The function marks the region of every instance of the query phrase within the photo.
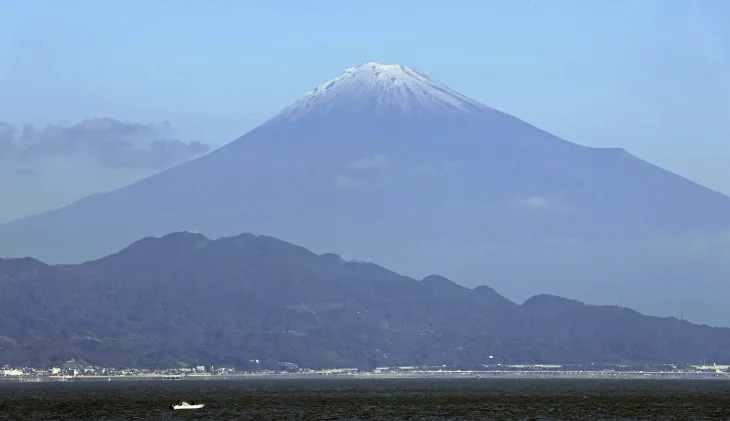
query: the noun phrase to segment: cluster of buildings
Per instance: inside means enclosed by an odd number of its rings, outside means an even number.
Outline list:
[[[260,378],[290,376],[311,378],[324,376],[345,377],[412,377],[416,376],[433,377],[486,377],[523,376],[554,377],[558,376],[579,377],[597,377],[638,376],[684,378],[699,376],[721,377],[730,379],[730,365],[665,365],[653,367],[620,365],[606,366],[599,366],[592,364],[578,365],[539,364],[484,366],[477,370],[462,370],[449,367],[445,365],[424,367],[414,366],[378,367],[372,370],[362,370],[354,368],[336,368],[316,370],[307,369],[290,362],[280,362],[280,370],[237,371],[230,367],[199,366],[183,368],[159,369],[142,369],[138,368],[118,369],[85,365],[71,359],[59,367],[44,369],[4,366],[0,368],[0,381],[38,381],[99,380],[125,379],[148,380],[169,380],[205,378],[238,378],[247,377]]]
[[[7,380],[24,377],[35,377],[45,380],[98,377],[155,377],[201,375],[225,375],[235,373],[235,369],[222,367],[218,368],[213,367],[199,366],[185,368],[163,369],[159,370],[151,369],[131,368],[123,369],[103,367],[82,364],[74,360],[70,360],[60,366],[47,369],[42,369],[27,367],[19,367],[3,366],[0,370],[0,380]]]

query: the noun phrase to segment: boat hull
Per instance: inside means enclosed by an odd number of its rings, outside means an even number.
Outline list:
[[[195,409],[199,409],[204,407],[204,404],[197,404],[193,405],[172,405],[172,409],[178,410]]]

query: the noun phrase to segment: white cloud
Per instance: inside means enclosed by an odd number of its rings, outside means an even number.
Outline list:
[[[430,173],[434,173],[438,172],[438,167],[434,165],[428,164],[424,164],[420,166],[419,169],[421,172]]]
[[[356,170],[381,170],[387,167],[389,162],[388,157],[382,154],[380,154],[370,157],[365,157],[361,159],[350,164],[350,167]]]
[[[637,243],[636,249],[640,251],[652,251],[656,252],[663,251],[670,251],[686,253],[695,253],[715,251],[730,251],[730,230],[722,230],[714,234],[690,237],[659,238],[649,239]]]
[[[581,248],[589,246],[589,244],[586,240],[578,238],[568,237],[562,238],[550,238],[545,240],[544,243],[548,245],[562,247],[581,247]]]
[[[718,237],[720,243],[728,247],[730,247],[730,228],[722,231],[720,233]]]
[[[456,170],[462,167],[462,164],[454,161],[448,160],[443,161],[428,163],[423,163],[417,167],[418,171],[434,174],[439,172],[446,171],[451,171]]]
[[[444,203],[445,210],[454,211],[458,210],[462,208],[462,204],[458,201],[454,200],[450,200]]]
[[[344,188],[351,188],[356,187],[362,184],[361,181],[354,178],[340,175],[340,176],[335,177],[335,184],[337,187]]]
[[[568,203],[562,200],[554,198],[535,196],[515,200],[514,205],[521,209],[534,212],[553,214],[565,214],[573,212],[575,209]]]

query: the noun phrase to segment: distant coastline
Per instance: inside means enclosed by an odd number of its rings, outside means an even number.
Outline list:
[[[730,373],[680,372],[629,372],[607,371],[465,371],[430,372],[425,371],[405,373],[361,373],[339,374],[309,373],[247,373],[218,375],[209,374],[167,375],[162,374],[106,375],[50,376],[37,375],[0,377],[0,383],[95,382],[143,381],[194,381],[277,380],[367,380],[412,379],[518,379],[530,380],[543,379],[587,379],[616,380],[730,380]]]

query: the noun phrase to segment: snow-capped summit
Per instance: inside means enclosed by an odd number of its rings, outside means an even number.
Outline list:
[[[319,106],[328,109],[357,106],[368,106],[371,110],[388,111],[415,111],[428,114],[451,113],[466,113],[473,114],[492,112],[492,109],[455,91],[444,84],[413,67],[395,64],[382,64],[374,62],[367,62],[357,66],[348,68],[340,75],[317,87],[300,98],[279,114],[292,119],[300,118]]]

